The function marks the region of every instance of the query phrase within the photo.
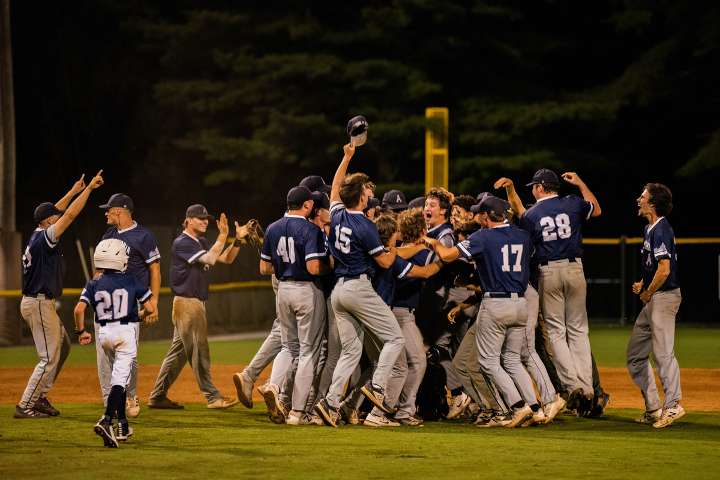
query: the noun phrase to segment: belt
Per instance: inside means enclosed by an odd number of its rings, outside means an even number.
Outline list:
[[[539,266],[546,266],[551,262],[566,260],[571,263],[577,263],[577,259],[575,258],[567,258],[565,259],[561,259],[548,261],[542,262],[539,263]]]
[[[368,278],[367,274],[360,274],[358,275],[353,275],[337,277],[335,281],[336,286],[342,279],[343,283],[351,280],[362,279],[368,279]]]
[[[27,293],[29,294],[24,294],[25,297],[34,298],[44,299],[48,300],[52,300],[54,298],[47,295],[38,293]]]
[[[101,321],[97,321],[97,322],[101,327],[105,327],[108,323],[119,322],[117,320],[107,321],[103,320]],[[120,324],[123,325],[127,325],[130,323],[137,323],[135,322],[131,322],[123,320],[124,321],[119,321]]]
[[[665,287],[667,288],[662,287],[658,289],[657,292],[667,292],[676,290],[680,288],[681,287]]]
[[[312,282],[313,280],[311,279],[307,280],[295,279],[292,277],[286,277],[278,280],[283,281],[302,282]]]
[[[514,298],[524,298],[524,292],[517,293],[495,292],[487,292],[482,296],[485,298],[507,298],[505,299]]]

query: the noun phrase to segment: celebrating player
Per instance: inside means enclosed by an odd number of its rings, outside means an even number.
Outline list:
[[[633,285],[633,290],[645,304],[635,323],[627,350],[627,366],[633,381],[641,390],[645,401],[646,413],[635,421],[642,423],[653,423],[654,428],[663,428],[685,415],[685,410],[678,404],[682,396],[678,361],[674,355],[674,340],[675,318],[681,302],[680,285],[677,278],[677,258],[674,232],[665,217],[673,210],[672,194],[664,184],[649,183],[637,201],[639,209],[638,215],[648,220],[649,224],[645,229],[641,259],[642,265],[642,280]],[[658,374],[665,392],[661,411],[661,405],[652,366],[649,361],[649,355],[652,350]]]
[[[84,330],[84,315],[87,305],[91,306],[95,312],[95,322],[98,326],[96,344],[104,354],[111,373],[110,388],[105,413],[94,427],[95,433],[101,436],[106,447],[118,448],[118,440],[125,440],[134,433],[126,418],[126,391],[132,375],[132,365],[137,358],[138,337],[138,323],[141,317],[154,314],[154,302],[150,302],[152,293],[145,284],[136,277],[125,273],[129,260],[127,252],[128,246],[118,239],[104,239],[96,248],[94,255],[94,264],[100,275],[89,282],[83,290],[74,312],[75,323],[81,345],[87,345],[91,340],[91,335]],[[112,418],[117,413],[117,434],[113,431]],[[139,317],[138,310],[138,302],[146,307]]]
[[[104,183],[101,170],[86,187],[83,175],[66,195],[54,205],[49,202],[43,203],[36,208],[33,216],[39,226],[31,236],[23,255],[23,298],[21,302],[21,314],[30,327],[40,361],[35,368],[21,399],[13,414],[14,418],[45,418],[60,414],[45,397],[54,383],[70,351],[70,341],[66,331],[56,311],[56,299],[62,295],[65,267],[59,238],[82,210],[91,192]],[[64,210],[76,194],[80,194],[66,210]]]

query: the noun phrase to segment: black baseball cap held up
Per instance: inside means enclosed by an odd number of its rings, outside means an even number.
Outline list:
[[[133,203],[130,197],[122,193],[117,193],[112,195],[107,203],[107,204],[102,205],[98,208],[106,209],[114,207],[119,207],[128,209],[132,212],[134,208]]]
[[[305,201],[314,200],[311,190],[305,185],[301,185],[291,189],[287,195],[287,205],[302,205]]]
[[[525,186],[531,186],[535,184],[538,184],[542,185],[546,183],[558,183],[559,181],[557,175],[552,171],[544,168],[539,170],[535,173],[531,182]]]
[[[351,139],[351,143],[356,146],[361,146],[366,142],[367,136],[368,123],[364,116],[357,116],[348,121],[347,132]]]
[[[189,207],[186,212],[186,218],[197,218],[202,220],[207,219],[211,221],[215,220],[214,216],[208,214],[207,209],[203,205],[197,204]]]
[[[397,190],[391,190],[384,195],[382,200],[382,204],[388,207],[394,211],[399,211],[403,210],[408,209],[408,204],[406,203],[406,199],[404,195],[401,191]]]
[[[306,186],[312,193],[317,191],[322,192],[330,192],[333,188],[329,185],[325,184],[324,179],[321,177],[316,175],[312,175],[305,178],[300,182],[300,186]]]
[[[54,215],[62,215],[67,210],[62,210],[58,209],[55,205],[49,202],[44,202],[37,207],[34,212],[34,218],[36,223],[39,223],[48,218]]]

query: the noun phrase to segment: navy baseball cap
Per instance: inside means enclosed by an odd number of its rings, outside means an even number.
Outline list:
[[[391,190],[384,195],[382,200],[382,204],[388,207],[394,211],[400,211],[405,210],[409,208],[404,195],[401,191],[397,190]]]
[[[505,211],[509,210],[510,206],[509,202],[497,197],[491,195],[487,195],[479,204],[471,206],[471,211],[475,213],[504,213]]]
[[[494,196],[492,193],[488,192],[481,192],[477,197],[477,201],[478,203],[482,201],[485,198],[489,196],[491,197]]]
[[[309,188],[312,193],[317,191],[322,192],[330,192],[333,188],[329,185],[325,184],[324,180],[321,176],[313,175],[305,178],[300,182],[299,186],[305,186]]]
[[[58,209],[55,205],[49,202],[44,202],[37,207],[34,212],[34,218],[37,224],[38,223],[54,215],[62,215],[67,210],[62,210]]]
[[[532,181],[525,186],[531,186],[535,184],[555,183],[559,182],[557,175],[552,171],[548,169],[540,169],[535,173],[533,177]]]
[[[119,207],[129,209],[132,213],[133,209],[133,203],[130,197],[122,193],[117,193],[112,195],[107,203],[107,204],[102,205],[98,208],[106,209],[114,207]]]
[[[425,197],[418,197],[413,200],[408,204],[408,208],[410,209],[415,208],[424,208],[426,199]]]
[[[348,121],[347,132],[351,138],[351,142],[354,146],[358,146],[362,145],[366,142],[367,136],[368,122],[363,116],[357,116]]]
[[[197,218],[202,220],[207,219],[211,221],[216,220],[213,216],[208,214],[207,209],[203,205],[197,204],[189,207],[186,212],[186,218]]]
[[[372,208],[376,208],[380,206],[380,200],[376,198],[368,198],[368,202],[366,207],[363,211],[363,212],[367,212],[368,210]]]
[[[303,185],[292,188],[288,193],[287,196],[287,205],[301,205],[306,201],[313,200],[313,196],[311,190],[306,186]]]
[[[330,202],[328,197],[326,193],[321,191],[312,192],[312,198],[314,202],[314,208],[318,208],[325,209],[329,210],[330,206]]]

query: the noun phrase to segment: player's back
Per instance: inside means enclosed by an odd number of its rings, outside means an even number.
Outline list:
[[[134,222],[132,226],[125,229],[120,229],[116,226],[110,227],[104,235],[102,239],[116,239],[120,240],[127,246],[128,254],[128,264],[125,273],[131,275],[135,276],[143,283],[149,285],[150,279],[150,272],[149,265],[160,259],[160,255],[155,237],[150,230]]]
[[[390,267],[386,268],[376,267],[376,275],[372,283],[374,289],[387,305],[392,305],[398,281],[402,280],[412,268],[413,265],[398,255],[394,260]]]
[[[552,196],[541,199],[534,205],[523,213],[518,226],[529,233],[536,250],[536,255],[539,262],[581,257],[583,253],[582,242],[581,222],[589,218],[593,211],[593,204],[575,195],[571,195],[564,197]]]
[[[283,218],[270,225],[266,230],[263,248],[261,256],[263,260],[272,262],[277,280],[293,279],[297,281],[310,281],[314,278],[307,270],[307,261],[326,257],[324,235],[322,229],[302,216],[286,214]]]
[[[50,298],[57,298],[62,295],[63,285],[63,277],[66,270],[59,238],[54,235],[54,225],[44,229],[37,228],[30,237],[22,258],[23,266],[23,294],[43,294]]]
[[[524,293],[527,288],[530,273],[529,264],[533,249],[528,233],[511,224],[504,225],[492,228],[482,229],[474,233],[465,241],[461,245],[465,250],[471,252],[476,264],[481,286],[484,292]]]
[[[348,211],[341,202],[334,202],[331,207],[331,229],[329,237],[329,243],[330,251],[335,260],[335,272],[336,278],[365,274],[371,278],[375,276],[374,261],[372,257],[384,251],[376,225],[372,221],[365,217],[362,211]]]
[[[150,290],[134,276],[116,272],[107,274],[102,274],[88,283],[81,294],[81,299],[92,306],[96,312],[96,321],[116,321],[139,322],[137,300],[144,303],[151,295]]]
[[[391,305],[394,307],[401,307],[415,309],[419,306],[420,294],[423,284],[423,279],[414,277],[403,276],[405,277],[396,280],[395,291]],[[422,250],[407,261],[411,264],[422,267],[428,265],[432,261],[433,253],[429,250]]]

